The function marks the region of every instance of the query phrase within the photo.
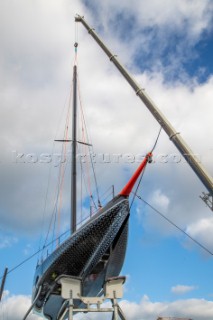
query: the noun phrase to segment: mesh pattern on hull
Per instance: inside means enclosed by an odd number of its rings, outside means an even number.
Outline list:
[[[129,211],[128,200],[122,197],[118,197],[108,205],[98,216],[94,218],[76,232],[57,249],[36,269],[35,280],[39,278],[37,285],[42,285],[42,290],[38,301],[35,308],[38,311],[43,309],[43,314],[53,320],[57,318],[56,311],[52,315],[51,306],[51,296],[54,296],[54,309],[59,310],[63,301],[59,295],[58,300],[55,296],[57,292],[57,288],[52,291],[50,295],[49,294],[54,284],[54,277],[63,274],[67,275],[80,276],[86,279],[91,274],[104,254],[108,251],[111,245],[113,249],[109,258],[98,275],[97,273],[97,282],[95,279],[91,282],[86,281],[88,289],[87,291],[96,294],[101,290],[105,276],[118,275],[122,266],[125,254],[127,238],[127,229],[123,226],[126,222]],[[121,236],[122,241],[118,241]],[[56,306],[58,303],[58,309]]]

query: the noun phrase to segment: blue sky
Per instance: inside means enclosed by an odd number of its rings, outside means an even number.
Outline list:
[[[56,159],[49,164],[39,161],[41,154],[52,152],[53,139],[61,138],[63,118],[71,81],[74,56],[75,29],[74,18],[76,13],[82,14],[141,85],[187,142],[211,175],[213,171],[212,120],[213,86],[213,32],[212,28],[213,12],[213,1],[203,0],[146,1],[126,0],[120,3],[109,0],[102,2],[95,0],[91,3],[87,1],[40,1],[34,2],[22,0],[18,3],[2,0],[0,14],[0,106],[1,136],[0,193],[0,275],[6,266],[12,268],[38,250],[41,231],[44,236],[54,203],[55,182],[58,168]],[[127,276],[122,306],[129,320],[144,319],[154,319],[158,316],[183,316],[198,319],[211,320],[213,315],[213,292],[212,283],[213,257],[140,201],[136,200],[131,212],[128,249],[122,274]],[[80,24],[78,30],[79,51],[78,59],[82,98],[90,134],[97,157],[96,169],[101,194],[113,183],[118,193],[138,164],[136,160],[151,149],[158,133],[159,126],[131,89]],[[198,197],[206,189],[181,157],[166,135],[162,131],[154,156],[154,163],[147,167],[138,194],[213,253],[213,214]],[[31,288],[37,256],[19,268],[8,275],[3,302],[0,306],[0,315],[3,320],[11,320],[15,311],[20,320],[30,303]],[[65,185],[62,231],[68,230],[69,190],[67,177]],[[45,217],[43,221],[44,205],[50,165],[52,165],[51,189],[48,194]],[[101,163],[100,154],[109,154],[112,160],[115,154],[121,154],[119,162]],[[37,162],[29,163],[29,154],[39,157]],[[84,213],[87,209],[87,202],[84,198]],[[32,315],[30,320],[38,320],[38,316]],[[135,160],[128,162],[128,154]],[[21,153],[25,154],[21,159],[16,156]],[[59,147],[54,153],[60,152]]]

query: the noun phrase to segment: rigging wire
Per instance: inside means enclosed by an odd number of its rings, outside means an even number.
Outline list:
[[[84,182],[85,190],[86,188],[86,193],[89,194],[89,193],[86,181],[86,175],[85,174],[83,165],[81,159],[80,160],[80,164],[82,176]],[[77,146],[77,151],[79,148],[77,144]]]
[[[134,193],[137,198],[142,201],[147,205],[154,211],[175,227],[190,239],[204,250],[211,255],[213,255],[213,254],[207,247],[203,245],[198,241],[192,237],[185,231],[172,221],[169,219],[162,213],[145,200],[140,196],[134,192],[131,193]],[[43,248],[37,251],[14,267],[8,271],[7,275],[8,274],[12,273],[14,271],[30,260],[35,256],[40,253],[43,249]],[[57,239],[59,238],[70,232],[70,229],[68,229],[57,238],[56,238],[43,247],[45,248],[49,247],[53,243],[59,240]],[[84,221],[88,219],[89,217],[89,216],[85,218]],[[0,277],[0,281],[2,278],[3,277]]]
[[[185,235],[190,239],[204,250],[211,255],[213,255],[213,253],[205,246],[191,236],[185,231],[181,228],[175,223],[165,216],[164,214],[154,207],[140,196],[134,192],[133,192],[138,199],[142,201],[147,205],[154,211],[157,213],[168,222],[171,224]]]
[[[61,205],[61,192],[63,185],[64,180],[64,176],[66,168],[61,161],[59,169],[58,180],[55,203],[48,230],[45,240],[44,245],[40,249],[41,244],[41,240],[43,231],[41,233],[39,244],[39,248],[36,252],[8,271],[8,274],[14,271],[32,258],[40,253],[43,253],[44,249],[48,247],[54,243],[59,241],[60,238],[67,233],[70,232],[70,229],[58,236],[47,244],[48,239],[52,225],[53,224],[55,225],[56,220],[56,216],[59,199],[60,197],[60,203],[58,211],[60,215]],[[44,208],[42,217],[42,221],[44,221],[44,215],[46,211],[48,194],[49,190],[51,170],[53,169],[51,165],[48,174],[47,190],[45,195]],[[66,119],[66,125],[64,131],[64,140],[68,140],[68,129],[69,117],[70,111],[69,113],[71,102],[71,94],[70,92],[69,100],[69,104],[68,111]],[[75,55],[74,64],[77,64],[78,30],[76,23],[75,34],[75,45],[74,43],[75,51]],[[94,177],[96,187],[96,191],[98,196],[98,203],[100,203],[99,197],[99,193],[97,183],[97,179],[95,173],[94,165],[91,160]],[[81,106],[84,124],[87,138],[88,138],[88,134],[80,96],[80,89],[79,92],[79,98]],[[62,144],[61,153],[62,155],[66,155],[67,147],[66,148],[66,142]],[[96,210],[98,209],[94,201],[92,193],[90,197]],[[55,142],[54,140],[52,150],[52,155],[55,146]],[[84,218],[86,219],[82,219],[81,223],[89,218],[89,217]],[[58,131],[59,125],[58,123],[57,131],[55,137],[56,137]],[[65,109],[66,104],[65,102],[64,109]],[[90,156],[91,158],[91,154],[89,151]],[[53,236],[54,238],[54,231]],[[82,162],[81,165],[82,167]],[[83,176],[85,179],[84,175]]]
[[[64,142],[63,145],[63,156],[65,160],[65,165],[62,161],[61,163],[60,170],[60,179],[59,194],[59,198],[58,215],[58,233],[59,235],[60,225],[61,212],[62,204],[62,192],[63,190],[65,173],[67,165],[66,156],[67,158],[67,146],[66,142]],[[70,103],[69,104],[67,116],[66,122],[66,126],[64,140],[68,140],[69,123],[70,111]],[[70,98],[70,100],[69,102],[72,100]]]
[[[178,229],[180,231],[191,240],[198,245],[198,246],[211,255],[213,255],[213,254],[208,248],[192,237],[185,231],[176,224],[162,213],[145,200],[140,196],[137,193],[139,187],[145,172],[145,167],[141,175],[135,192],[133,191],[134,196],[131,203],[130,208],[130,210],[136,197],[147,205],[154,211],[157,213],[168,222]],[[46,248],[53,244],[54,242],[58,242],[60,238],[69,232],[70,232],[70,228],[63,233],[57,237],[47,244],[46,243],[48,237],[46,237],[45,243],[42,249],[37,250],[37,251],[14,267],[12,269],[8,270],[7,274],[11,273],[33,258],[33,257],[37,255],[41,252]],[[159,132],[153,147],[151,152],[153,152],[156,147],[161,131],[162,128],[160,128]],[[85,221],[89,218],[89,216],[76,224],[79,225]],[[55,206],[54,211],[56,207],[57,209],[57,200],[56,198]],[[81,165],[82,167],[82,163],[80,161]],[[1,281],[2,277],[0,277]]]
[[[56,226],[57,220],[56,222],[57,212],[57,206],[55,206],[55,211],[53,224],[52,235],[52,241],[53,241],[55,233]],[[51,251],[55,250],[54,249],[53,244],[52,242]]]
[[[17,265],[11,269],[9,270],[8,270],[7,274],[9,274],[17,269],[24,264],[30,260],[35,256],[41,252],[42,252],[42,250],[48,247],[54,242],[58,241],[58,238],[63,236],[64,235],[70,231],[71,230],[66,230],[66,231],[59,236],[59,237],[54,239],[54,240],[50,242],[42,248],[38,250],[30,256],[22,261]],[[0,281],[2,278],[3,277],[0,277]]]
[[[162,127],[160,127],[158,134],[155,141],[152,149],[151,150],[151,154],[152,154],[156,147],[161,133]],[[137,192],[143,177],[145,172],[146,166],[145,166],[144,170],[142,172],[138,183],[136,189],[136,191],[135,191],[137,195]],[[136,195],[134,194],[130,207],[130,211],[131,209],[131,208],[134,202],[135,198]]]
[[[162,130],[162,127],[160,127],[159,132],[157,136],[156,140],[151,151],[151,154],[153,152],[156,147],[157,144]]]
[[[57,211],[58,213],[58,217],[60,217],[60,214],[62,197],[61,193],[62,191],[64,179],[64,176],[66,169],[67,162],[64,166],[64,162],[62,160],[60,163],[58,176],[58,180],[56,193],[55,204],[53,210],[52,216],[50,222],[48,230],[44,244],[45,245],[48,239],[51,229],[53,223],[53,219],[54,219],[54,223],[53,230],[54,232],[56,220]],[[64,142],[61,148],[61,153],[63,157],[67,149],[64,149],[64,144],[65,144]],[[57,228],[59,231],[60,222],[58,222],[58,226]],[[58,206],[58,202],[59,204],[59,209]],[[60,204],[59,202],[60,200]]]
[[[102,203],[105,203],[106,200],[110,198],[110,200],[112,196],[112,192],[110,189],[108,193],[104,198],[101,198]]]
[[[80,174],[80,202],[81,200],[80,207],[80,221],[82,221],[83,217],[83,173],[81,169]]]
[[[137,190],[132,192],[133,194],[133,198],[130,206],[130,210],[136,197],[147,205],[154,211],[157,213],[168,222],[174,226],[191,240],[199,246],[205,251],[211,255],[213,255],[213,253],[205,246],[191,236],[185,231],[176,224],[162,213],[150,204],[140,196],[137,193],[143,177],[146,167],[145,167],[140,177],[140,179],[137,185],[136,189]],[[155,142],[151,152],[153,152],[158,142],[162,128],[161,126]]]
[[[107,195],[108,198],[108,193],[112,193],[112,186],[109,186],[111,187],[107,187],[109,188],[107,189],[102,193],[100,197],[101,197],[102,200],[103,196]]]
[[[86,191],[87,194],[91,194],[89,193],[88,188],[86,181],[86,176],[84,168],[81,160],[80,159],[81,175],[81,183],[82,185],[84,181],[84,184]],[[92,196],[90,195],[90,201],[92,201],[95,208],[97,209],[97,207]],[[84,221],[81,217],[81,219],[80,223],[82,223]],[[82,201],[82,196],[81,199],[81,206],[83,206]],[[77,144],[77,148],[79,148],[78,146]],[[82,209],[81,207],[81,211],[82,213]],[[82,191],[82,186],[81,189]]]
[[[47,205],[47,200],[49,191],[50,181],[51,174],[52,170],[52,165],[49,166],[48,177],[47,186],[45,196],[44,204],[44,208],[42,214],[42,226],[40,234],[39,244],[38,248],[40,249],[41,245],[41,243],[44,231],[44,219],[46,211]],[[67,96],[64,103],[63,109],[60,116],[57,126],[55,136],[55,138],[52,144],[52,150],[51,155],[53,155],[53,153],[55,146],[55,140],[57,136],[59,129],[60,124],[62,119],[62,116],[64,112],[67,102],[68,96]],[[52,216],[50,222],[48,231],[47,236],[48,236],[51,226],[52,222]],[[52,215],[55,211],[55,207],[54,207]],[[46,239],[45,242],[43,243],[46,243]]]
[[[55,204],[54,207],[49,227],[44,244],[44,247],[47,242],[52,226],[54,223],[53,230],[53,236],[54,238],[54,233],[56,221],[56,215],[58,212],[58,218],[57,227],[58,233],[59,235],[60,219],[60,215],[62,203],[62,191],[64,180],[64,176],[67,165],[67,162],[65,166],[61,160],[59,170],[57,187]],[[70,113],[71,99],[72,92],[70,92],[69,99],[67,116],[66,117],[66,125],[64,131],[64,140],[68,140],[68,129],[69,119]],[[66,143],[63,143],[61,149],[61,153],[65,158],[67,149]],[[77,33],[76,33],[75,52],[75,62],[77,65],[77,49],[78,45],[77,40]],[[93,202],[95,208],[97,208],[93,198],[91,194],[90,200]],[[85,120],[84,118],[84,123],[86,127],[86,125]],[[81,107],[82,109],[82,104]]]
[[[85,118],[82,100],[80,88],[80,84],[79,73],[78,76],[78,93],[80,106],[82,122],[82,134],[83,142],[86,143],[87,141],[91,141],[91,137],[90,139],[89,136]],[[102,207],[101,206],[99,191],[98,186],[96,173],[95,170],[94,162],[92,158],[92,154],[94,154],[94,151],[92,143],[91,146],[87,146],[85,144],[85,151],[87,147],[88,147],[88,151],[90,159],[92,169],[94,180],[95,186],[98,202],[98,207]],[[88,184],[90,192],[90,196],[93,203],[94,201],[91,190],[91,182],[89,176],[89,172],[88,174]],[[87,170],[89,171],[88,166],[88,162],[87,165]],[[95,207],[96,208],[97,208],[96,204]],[[90,150],[91,148],[92,152]]]
[[[41,244],[42,238],[44,230],[43,231],[44,227],[44,218],[46,210],[47,205],[47,201],[49,190],[50,178],[51,174],[51,170],[52,166],[50,164],[48,174],[47,188],[46,190],[45,197],[44,208],[42,214],[42,227],[40,235],[39,244],[39,250],[41,246]],[[53,155],[54,143],[53,141],[52,153]]]
[[[61,159],[59,166],[58,176],[57,180],[58,180],[57,184],[54,199],[55,197],[55,202],[52,213],[48,229],[44,243],[43,248],[45,248],[51,229],[52,227],[53,231],[53,238],[54,236],[56,224],[56,217],[58,210],[58,206],[62,185],[62,170],[64,175],[66,168],[63,163],[62,158]],[[69,95],[69,99],[67,95],[66,99],[62,113],[63,114],[68,101],[68,109],[66,117],[66,124],[64,130],[63,136],[65,141],[67,135],[69,118],[71,101],[72,91],[72,85],[71,88]],[[61,157],[65,157],[64,153],[65,155],[66,146],[64,142],[61,147]],[[53,146],[53,150],[55,146],[55,141],[58,133],[59,127],[59,125],[62,119],[62,115],[61,115],[56,132],[54,141]],[[59,230],[59,223],[57,229]],[[51,168],[52,170],[52,165]],[[64,171],[63,169],[64,166]],[[51,169],[50,172],[51,174]]]
[[[53,213],[52,213],[48,229],[48,232],[47,232],[43,247],[45,247],[46,244],[49,236],[52,225],[53,223],[53,230],[55,226],[56,214],[57,210],[57,206],[58,196],[55,202],[54,208],[53,209]]]
[[[99,209],[101,207],[101,203],[100,199],[98,186],[97,179],[95,171],[94,163],[92,158],[92,154],[94,154],[94,151],[92,145],[87,147],[86,143],[92,139],[89,139],[89,136],[85,119],[83,108],[82,100],[81,95],[80,86],[79,71],[77,75],[78,76],[77,87],[78,91],[78,95],[80,106],[81,113],[82,127],[82,139],[85,144],[84,146],[84,150],[86,151],[88,147],[88,152],[90,159],[95,186],[98,201],[98,205]],[[97,209],[97,205],[96,205],[92,194],[91,181],[89,171],[88,162],[86,162],[87,174],[88,186],[90,197],[90,206],[92,210],[92,206],[91,204],[92,202],[94,206],[96,210]],[[75,45],[74,43],[75,51],[75,59],[74,64],[77,65],[78,61],[77,61],[78,35],[78,24],[76,24],[75,27]],[[90,148],[91,146],[92,151],[91,153]]]
[[[66,141],[68,140],[69,126],[70,112],[71,108],[72,96],[72,87],[74,86],[71,86],[68,103],[68,107],[67,112],[65,125],[63,137],[63,141],[61,149],[61,153],[62,157],[60,163],[58,177],[58,184],[57,195],[55,204],[57,216],[58,216],[57,225],[57,232],[58,236],[60,232],[60,220],[61,216],[62,200],[62,192],[64,184],[64,179],[65,173],[67,166],[67,160],[66,162],[67,154],[67,145]],[[55,217],[55,224],[56,222],[56,215]],[[57,243],[58,247],[59,243]]]
[[[86,128],[86,124],[83,111],[83,108],[81,96],[79,82],[80,82],[79,77],[79,72],[78,75],[78,81],[77,83],[78,95],[80,106],[81,114],[82,128],[82,138],[84,145],[83,143],[82,149],[84,149],[84,152],[86,156],[87,147],[88,148],[86,144],[88,140],[87,132]],[[90,209],[91,207],[92,195],[91,187],[91,183],[89,171],[89,164],[87,160],[86,160],[87,182],[90,198]],[[86,132],[86,137],[85,134],[85,130]]]
[[[143,177],[145,172],[146,166],[145,166],[144,170],[142,172],[138,183],[136,189],[135,193],[136,192],[135,194],[134,192],[133,198],[131,202],[129,211],[130,211],[135,200],[136,194],[138,190]]]
[[[98,186],[97,179],[95,171],[94,164],[91,153],[89,152],[91,164],[92,164],[93,175],[94,177],[95,185],[98,201],[98,207],[101,207],[101,204],[100,199]],[[93,151],[92,152],[93,154]]]
[[[11,273],[23,265],[37,255],[45,249],[51,245],[59,240],[59,238],[63,237],[64,236],[69,232],[70,232],[70,229],[68,229],[57,237],[55,238],[51,241],[45,245],[40,249],[35,252],[30,256],[23,260],[15,266],[9,270],[8,269],[7,275]],[[90,217],[88,216],[89,217],[85,217],[81,222],[77,223],[77,226],[81,224],[81,223],[85,221]],[[1,275],[0,280],[4,277],[2,276]]]

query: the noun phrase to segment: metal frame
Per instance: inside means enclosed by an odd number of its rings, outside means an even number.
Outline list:
[[[117,301],[117,299],[122,298],[123,294],[123,285],[125,281],[125,277],[116,277],[110,278],[105,282],[104,289],[104,296],[100,297],[86,297],[82,296],[82,279],[78,277],[66,276],[62,276],[58,279],[58,283],[61,284],[61,294],[62,298],[68,302],[63,314],[59,316],[58,320],[64,320],[67,315],[69,320],[73,320],[74,313],[79,312],[91,312],[112,313],[112,320],[118,320],[119,318],[122,320],[127,320],[124,314]],[[108,308],[104,307],[100,307],[106,299],[111,299],[112,307]],[[75,307],[75,300],[80,300],[84,307]]]
[[[213,193],[212,195],[209,193],[202,192],[202,195],[200,197],[211,210],[213,211]]]

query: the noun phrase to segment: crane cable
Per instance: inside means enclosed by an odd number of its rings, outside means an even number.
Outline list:
[[[153,152],[156,147],[157,144],[162,130],[162,126],[161,126],[158,133],[156,140],[151,151],[151,154]]]
[[[157,213],[163,218],[175,227],[185,235],[191,240],[199,246],[205,251],[211,255],[213,255],[213,253],[205,246],[191,236],[185,231],[176,224],[173,222],[162,213],[137,194],[137,191],[140,185],[142,179],[144,175],[144,171],[146,170],[143,170],[143,173],[142,173],[138,184],[136,190],[136,192],[132,192],[134,195],[130,208],[131,208],[136,197],[147,205],[154,211]],[[24,264],[25,263],[30,260],[35,256],[45,249],[45,248],[49,246],[55,242],[59,240],[58,239],[70,231],[70,229],[66,231],[57,238],[56,238],[50,242],[42,248],[37,251],[14,267],[8,271],[7,275],[8,274],[14,271]],[[161,131],[162,128],[160,128],[158,135],[153,148],[152,151],[154,150],[157,144]],[[3,277],[0,277],[0,281],[2,278]]]
[[[213,255],[213,254],[208,248],[192,237],[185,231],[169,219],[162,213],[150,204],[140,196],[134,192],[131,192],[135,194],[133,195],[136,197],[147,205],[154,211],[157,213],[171,224],[174,226],[191,240],[199,246],[205,251],[211,255]],[[11,273],[17,269],[30,260],[44,249],[49,246],[53,243],[59,240],[56,238],[50,242],[44,247],[40,249],[27,258],[11,269],[9,270],[7,274]],[[59,236],[61,237],[70,231],[69,229]],[[0,277],[0,281],[2,278],[4,277]],[[87,219],[86,217],[85,221]]]
[[[175,223],[168,218],[162,213],[157,209],[150,204],[140,196],[137,193],[138,190],[144,174],[146,167],[145,167],[140,177],[140,179],[136,188],[136,192],[132,191],[133,195],[133,198],[130,206],[130,210],[136,197],[147,205],[154,211],[157,213],[168,222],[180,231],[191,240],[199,246],[210,255],[213,255],[213,253],[206,247],[198,241],[191,236],[185,231],[181,228]],[[153,152],[156,147],[157,144],[159,139],[162,128],[161,126],[155,142],[151,152]]]
[[[137,194],[138,189],[140,185],[145,172],[146,166],[145,166],[144,170],[142,172],[138,183],[136,189],[135,194],[134,192],[133,198],[131,202],[130,209],[131,211],[131,208],[134,202],[135,198]],[[151,152],[150,153],[152,154],[157,145],[159,138],[161,133],[162,127],[160,127],[159,131],[154,144],[152,150],[151,148]]]
[[[180,231],[190,239],[204,250],[211,255],[213,255],[213,253],[206,247],[198,241],[191,236],[185,231],[181,228],[175,223],[165,216],[164,214],[154,207],[140,196],[138,194],[134,193],[134,194],[138,199],[142,201],[151,208],[151,209],[157,213],[168,222]]]

